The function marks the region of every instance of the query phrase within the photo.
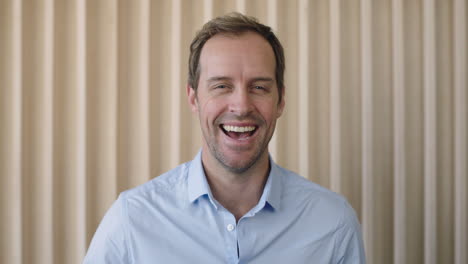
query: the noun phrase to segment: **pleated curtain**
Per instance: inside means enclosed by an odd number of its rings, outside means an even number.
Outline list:
[[[191,160],[201,146],[201,134],[197,117],[189,111],[185,91],[189,45],[197,30],[209,19],[233,11],[254,16],[274,29],[284,46],[286,54],[286,107],[270,145],[270,152],[277,163],[345,196],[356,210],[362,225],[368,263],[427,264],[445,263],[468,264],[467,137],[468,109],[467,74],[467,0],[461,0],[237,0],[157,0],[0,0],[0,263],[20,264],[80,263],[101,218],[120,192],[143,183],[184,162]]]

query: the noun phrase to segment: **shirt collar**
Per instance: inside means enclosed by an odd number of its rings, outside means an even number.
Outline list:
[[[205,174],[202,163],[201,156],[201,149],[192,161],[189,168],[188,181],[188,191],[189,201],[192,203],[200,197],[200,196],[207,195],[212,199],[212,195]]]
[[[190,202],[192,203],[202,196],[207,195],[214,206],[217,207],[216,203],[213,197],[203,168],[201,156],[202,151],[200,150],[190,164],[188,175],[188,197]],[[269,156],[270,166],[270,172],[261,197],[259,201],[259,205],[263,204],[266,202],[277,211],[280,207],[281,195],[282,190],[281,177],[281,171],[277,164],[273,160],[271,156]]]
[[[269,156],[270,166],[270,170],[267,182],[265,185],[264,192],[261,197],[265,196],[266,202],[268,202],[275,210],[279,210],[280,208],[281,195],[282,195],[281,171],[278,166],[273,160],[271,156]]]

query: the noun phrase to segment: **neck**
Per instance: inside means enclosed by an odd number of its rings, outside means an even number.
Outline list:
[[[207,158],[202,155],[202,159],[205,172],[212,193],[214,197],[220,204],[234,215],[237,221],[255,206],[257,205],[262,195],[265,184],[268,177],[269,169],[270,166],[267,152],[262,155],[259,161],[246,171],[242,173],[235,173],[218,164],[214,164]]]

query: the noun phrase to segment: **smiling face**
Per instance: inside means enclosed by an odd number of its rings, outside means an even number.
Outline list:
[[[278,87],[275,78],[275,56],[269,43],[257,33],[247,32],[240,35],[216,35],[208,40],[203,47],[200,57],[200,75],[198,88],[196,92],[190,87],[186,87],[192,111],[198,113],[203,135],[203,150],[203,159],[204,163],[217,164],[234,173],[243,173],[259,162],[268,162],[268,154],[267,147],[275,128],[276,120],[281,114],[284,107],[284,100],[279,101]]]

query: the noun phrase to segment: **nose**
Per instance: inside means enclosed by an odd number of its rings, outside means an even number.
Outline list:
[[[247,88],[243,87],[242,88],[234,89],[234,90],[230,97],[229,107],[229,111],[236,114],[240,116],[243,116],[249,114],[253,109],[253,104],[251,96]]]

